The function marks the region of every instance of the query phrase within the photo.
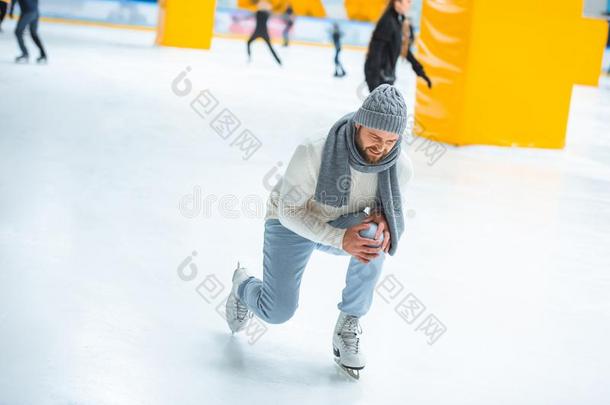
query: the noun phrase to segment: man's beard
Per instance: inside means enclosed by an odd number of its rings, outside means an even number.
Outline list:
[[[364,156],[365,160],[369,163],[373,164],[377,163],[385,157],[387,153],[385,153],[381,151],[377,154],[372,154],[371,152],[373,148],[367,148],[365,151]]]
[[[363,146],[361,145],[360,138],[360,128],[359,128],[356,133],[356,145],[361,155],[366,161],[368,163],[374,164],[378,162],[382,159],[383,159],[385,155],[382,151],[379,155],[375,155],[369,154],[370,148],[363,149]]]
[[[383,157],[383,155],[371,155],[365,154],[365,160],[369,163],[376,163],[382,159]]]

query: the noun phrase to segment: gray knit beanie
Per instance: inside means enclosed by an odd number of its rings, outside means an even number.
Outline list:
[[[387,84],[382,84],[373,90],[364,101],[362,106],[356,112],[352,118],[355,122],[366,127],[394,133],[402,135],[406,128],[407,122],[407,108],[403,97],[399,90],[394,86]]]

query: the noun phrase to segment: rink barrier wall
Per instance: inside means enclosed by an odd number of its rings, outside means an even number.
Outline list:
[[[51,23],[56,23],[69,25],[82,26],[102,27],[116,29],[121,29],[141,31],[154,32],[158,29],[154,27],[131,25],[95,21],[87,20],[69,19],[50,17],[42,17],[40,21]],[[243,41],[247,41],[248,35],[231,34],[214,33],[213,37]],[[331,48],[334,46],[329,43],[319,43],[295,40],[290,42],[297,45],[326,48]],[[367,51],[367,46],[344,45],[343,48],[346,49],[358,51]],[[282,44],[282,40],[275,38],[270,40],[271,42],[278,45]]]
[[[46,21],[61,21],[72,20],[88,24],[97,23],[101,26],[124,28],[136,27],[141,30],[144,26],[153,29],[157,27],[159,16],[159,9],[156,3],[137,1],[107,0],[48,0],[40,3],[42,17],[51,18]],[[308,17],[298,17],[291,31],[291,40],[300,44],[331,44],[330,29],[332,21],[338,21],[344,33],[343,44],[359,49],[367,46],[374,26],[369,22],[352,21],[341,19],[324,19]],[[254,20],[250,11],[231,8],[215,7],[213,36],[228,38],[244,38],[250,34],[254,27]],[[271,37],[276,40],[281,38],[284,25],[280,15],[275,15],[270,18],[268,25]]]
[[[308,16],[322,18],[327,17],[325,8],[321,0],[269,0],[274,13],[281,13],[287,9],[289,2],[292,7],[294,14],[300,16]],[[251,11],[255,11],[257,7],[252,0],[237,0],[236,6],[239,8]]]

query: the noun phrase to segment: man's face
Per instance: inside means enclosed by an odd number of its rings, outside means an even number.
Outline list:
[[[389,153],[399,139],[399,135],[395,133],[365,127],[359,124],[356,124],[356,144],[360,152],[368,163],[376,163]]]

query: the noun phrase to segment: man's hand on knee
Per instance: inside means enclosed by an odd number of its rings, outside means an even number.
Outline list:
[[[343,239],[343,249],[361,262],[366,264],[370,261],[378,257],[382,248],[382,240],[378,239],[372,239],[366,238],[360,235],[361,231],[369,229],[372,225],[369,223],[362,223],[347,229]]]
[[[363,221],[363,223],[373,223],[377,224],[377,230],[374,239],[379,240],[383,234],[383,240],[382,249],[385,253],[389,253],[390,243],[390,237],[389,226],[385,217],[382,213],[377,212],[373,212],[372,214],[366,217]]]

